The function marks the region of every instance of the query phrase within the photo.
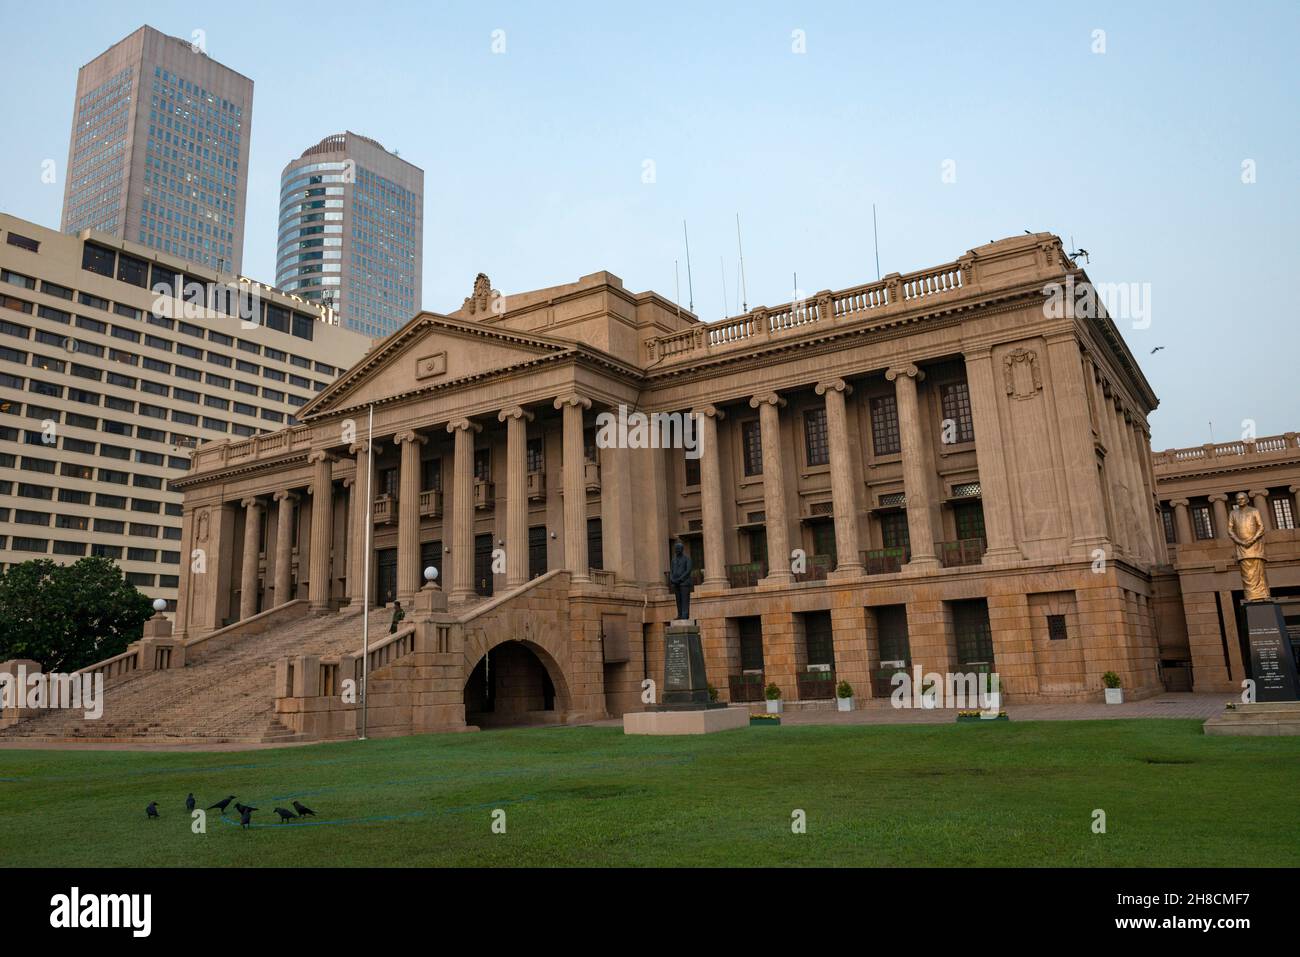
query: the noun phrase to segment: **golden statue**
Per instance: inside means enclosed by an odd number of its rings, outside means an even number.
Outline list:
[[[1250,504],[1249,496],[1239,491],[1235,498],[1235,504],[1228,521],[1228,535],[1236,546],[1236,557],[1240,566],[1245,601],[1264,601],[1272,599],[1266,576],[1266,562],[1264,548],[1265,523],[1259,510]]]

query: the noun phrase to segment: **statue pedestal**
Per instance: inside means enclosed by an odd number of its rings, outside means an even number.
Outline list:
[[[1293,702],[1300,699],[1300,682],[1297,678],[1296,663],[1281,606],[1270,600],[1244,603],[1251,661],[1251,672],[1255,685],[1255,702]]]
[[[671,621],[665,632],[665,671],[661,704],[651,706],[642,712],[631,712],[624,715],[624,734],[670,735],[701,734],[749,726],[749,708],[710,702],[701,640],[698,625],[692,618]]]

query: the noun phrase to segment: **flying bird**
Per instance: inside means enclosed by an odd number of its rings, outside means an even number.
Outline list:
[[[208,808],[206,809],[219,809],[223,814],[230,803],[235,800],[236,796],[232,795],[225,799],[216,803]]]
[[[1166,347],[1162,346],[1157,346],[1152,349],[1150,354],[1154,354],[1159,351],[1163,350]]]
[[[255,808],[245,807],[241,810],[240,824],[242,828],[248,828],[251,822],[251,815]]]
[[[187,797],[185,804],[187,812],[191,812],[195,809],[196,803],[193,793],[191,792]]]
[[[316,816],[314,811],[299,802],[295,800],[292,804],[298,815],[303,817],[310,816]]]
[[[146,814],[148,819],[155,819],[160,817],[157,808],[157,802],[150,802],[146,808]]]
[[[296,819],[297,815],[292,811],[279,807],[274,808],[274,813],[278,814],[280,818],[280,823],[284,823],[292,819]]]

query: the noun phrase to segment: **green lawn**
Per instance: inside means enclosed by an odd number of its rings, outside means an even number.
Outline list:
[[[752,728],[701,737],[667,738],[627,737],[615,728],[557,728],[430,736],[227,753],[0,751],[0,862],[10,866],[509,865],[1102,865],[1207,866],[1300,865],[1292,814],[1300,787],[1300,738],[1205,738],[1197,720],[1108,720],[967,725]],[[191,789],[203,807],[231,793],[261,809],[248,832],[210,812],[207,834],[193,835],[182,801]],[[277,826],[272,810],[297,798],[320,813],[311,824]],[[506,810],[507,834],[492,834],[492,810]],[[806,834],[791,833],[793,810],[806,811]],[[1107,834],[1092,833],[1092,812],[1106,811]],[[144,806],[157,799],[163,819],[147,821]]]

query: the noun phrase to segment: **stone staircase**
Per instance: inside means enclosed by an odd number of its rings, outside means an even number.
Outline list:
[[[277,721],[274,706],[274,667],[277,659],[296,654],[329,655],[356,651],[361,643],[361,610],[347,609],[333,615],[289,621],[265,633],[244,637],[205,655],[188,667],[133,673],[105,687],[103,716],[96,720],[85,719],[81,711],[50,711],[27,717],[0,732],[0,743],[14,739],[48,742],[187,744],[289,742],[299,737]],[[389,614],[371,613],[370,640],[376,642],[387,634]]]

